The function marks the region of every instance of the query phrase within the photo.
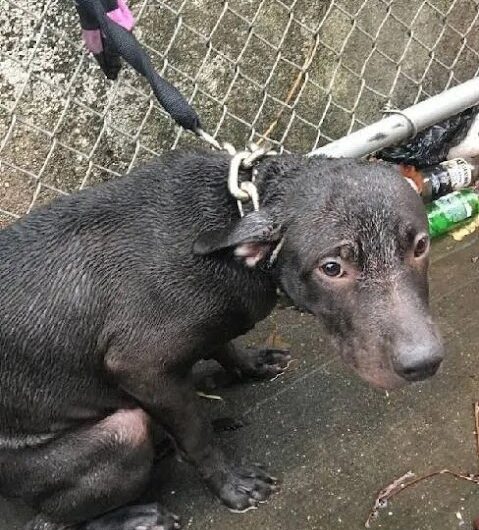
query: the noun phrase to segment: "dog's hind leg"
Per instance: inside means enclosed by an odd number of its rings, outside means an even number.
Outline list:
[[[135,530],[139,528],[147,530],[161,526],[168,530],[179,528],[178,520],[155,504],[123,507],[139,497],[148,484],[153,460],[153,449],[150,436],[149,419],[142,409],[120,410],[93,424],[69,431],[48,443],[35,447],[4,451],[0,453],[0,485],[3,493],[12,497],[20,497],[35,509],[40,514],[26,525],[26,530],[61,530],[72,527],[87,530]]]

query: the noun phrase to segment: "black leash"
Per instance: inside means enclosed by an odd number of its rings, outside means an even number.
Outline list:
[[[176,88],[156,72],[148,55],[131,31],[134,21],[131,14],[123,0],[74,0],[78,12],[85,42],[87,46],[92,52],[108,79],[116,79],[121,68],[120,57],[130,64],[134,69],[148,80],[157,99],[168,114],[181,126],[199,135],[204,135],[199,117],[193,108]]]
[[[121,57],[125,60],[139,73],[147,78],[157,99],[169,115],[182,127],[195,133],[216,149],[227,151],[232,157],[228,181],[228,187],[231,194],[236,198],[240,215],[244,216],[243,203],[252,201],[254,210],[259,210],[259,199],[254,180],[253,167],[259,159],[276,153],[270,150],[269,146],[260,147],[253,144],[246,150],[238,152],[229,144],[221,144],[213,137],[203,130],[197,113],[176,88],[156,72],[148,55],[132,33],[134,18],[124,0],[74,0],[80,19],[84,41],[88,49],[92,52],[108,79],[116,79],[121,68]],[[239,169],[245,169],[252,172],[251,180],[239,183]],[[271,258],[274,260],[281,247],[281,243]]]

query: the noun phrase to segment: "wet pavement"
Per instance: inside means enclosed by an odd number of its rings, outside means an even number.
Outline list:
[[[470,261],[479,253],[479,236],[471,236],[459,245],[449,238],[435,246],[431,272],[433,307],[444,333],[448,355],[440,374],[431,380],[388,395],[371,389],[345,368],[331,350],[318,323],[293,309],[280,309],[246,339],[260,344],[274,333],[290,346],[297,360],[283,377],[272,382],[239,386],[219,392],[224,400],[203,402],[212,417],[231,416],[243,418],[247,424],[243,429],[220,435],[226,449],[237,457],[263,462],[283,480],[282,491],[259,509],[243,515],[232,514],[212,498],[188,466],[171,458],[162,461],[154,494],[183,518],[185,528],[197,530],[326,530],[362,528],[378,489],[410,470],[419,473],[445,468],[476,472],[479,464],[474,445],[472,402],[479,398],[479,372],[478,368],[479,262]],[[341,137],[354,126],[378,119],[386,102],[403,109],[425,92],[440,92],[453,79],[466,80],[478,69],[474,25],[478,9],[473,1],[444,0],[383,2],[342,0],[330,11],[327,2],[312,0],[289,2],[251,1],[231,2],[221,24],[216,24],[224,3],[199,0],[192,2],[130,0],[134,11],[142,13],[137,34],[154,52],[155,66],[163,67],[161,56],[168,49],[165,74],[197,106],[206,129],[241,147],[252,130],[263,132],[282,114],[270,137],[292,151],[307,152],[317,140],[318,126],[331,138]],[[125,69],[115,97],[110,97],[112,88],[92,61],[80,63],[79,28],[72,2],[49,2],[46,31],[38,23],[46,2],[24,2],[26,9],[0,0],[0,39],[8,53],[0,56],[0,140],[11,130],[1,157],[32,175],[42,174],[40,190],[36,181],[0,162],[0,225],[26,212],[35,199],[37,206],[59,194],[111,178],[101,167],[120,173],[152,156],[137,146],[136,137],[148,149],[169,150],[178,134],[168,119],[136,92],[145,85]],[[371,527],[396,530],[443,530],[470,528],[471,519],[479,514],[479,487],[441,476],[404,492],[387,507]],[[328,10],[329,15],[321,26],[321,43],[291,110],[276,101],[288,94],[302,65],[316,31],[317,23]],[[0,530],[20,530],[28,517],[26,509],[0,500]],[[412,32],[431,43],[440,35],[437,47],[426,49]],[[245,39],[248,23],[255,18],[254,38]],[[456,27],[467,29],[467,46],[463,46]],[[178,145],[189,145],[193,136],[183,135]],[[278,56],[276,48],[282,35],[287,36]],[[40,74],[28,80],[27,70]],[[390,55],[398,62],[383,60]],[[104,116],[113,127],[105,127]],[[230,9],[239,9],[241,18]],[[374,42],[366,34],[378,36]]]
[[[479,292],[479,236],[471,236],[460,244],[449,238],[435,245],[431,273],[433,309],[439,320],[446,341],[447,358],[439,374],[432,379],[388,395],[370,388],[347,369],[330,349],[322,331],[313,318],[288,308],[279,310],[248,337],[247,342],[261,343],[275,336],[277,343],[288,343],[297,359],[283,377],[271,382],[243,385],[220,391],[223,401],[203,401],[212,417],[231,416],[244,419],[246,426],[239,430],[221,434],[222,441],[227,451],[239,458],[262,462],[283,481],[282,490],[267,504],[246,514],[233,514],[217,502],[199,481],[189,466],[171,457],[164,459],[156,472],[155,496],[183,518],[184,527],[196,530],[244,530],[251,529],[278,530],[361,529],[379,489],[409,471],[419,474],[445,468],[476,473],[479,464],[475,444],[472,404],[479,397],[478,342]],[[400,494],[383,511],[371,527],[395,530],[442,530],[470,528],[472,519],[479,514],[479,486],[442,476],[420,484]],[[20,530],[28,516],[23,507],[1,502],[0,530]]]

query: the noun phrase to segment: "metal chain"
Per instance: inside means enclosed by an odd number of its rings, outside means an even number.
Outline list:
[[[241,217],[244,217],[244,212],[243,203],[251,201],[255,211],[259,211],[259,196],[255,182],[255,171],[253,167],[255,163],[262,158],[278,154],[272,150],[269,144],[261,146],[251,142],[246,149],[238,152],[231,143],[226,143],[220,144],[215,138],[205,131],[201,129],[197,133],[205,142],[216,150],[225,151],[232,156],[229,169],[228,178],[228,189],[230,193],[237,201],[238,209]],[[239,173],[241,169],[251,170],[252,174],[251,180],[247,181],[239,182]]]
[[[243,203],[251,201],[255,211],[259,211],[259,196],[255,182],[256,171],[253,169],[254,163],[265,157],[278,154],[267,145],[260,147],[253,143],[248,146],[247,150],[240,151],[233,155],[230,165],[228,180],[228,188],[231,195],[236,198],[239,212],[242,218],[244,215]],[[239,182],[239,173],[240,169],[251,170],[251,180],[247,181]],[[229,144],[227,149],[232,148]]]

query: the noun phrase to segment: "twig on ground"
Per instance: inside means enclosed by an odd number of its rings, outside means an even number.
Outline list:
[[[432,478],[439,475],[448,475],[460,480],[465,480],[473,483],[479,486],[479,474],[468,474],[452,471],[448,469],[442,469],[417,476],[410,471],[398,478],[382,489],[378,492],[373,506],[365,522],[365,527],[370,528],[372,523],[379,515],[379,511],[387,506],[389,500],[406,489],[411,487],[421,482]],[[474,409],[476,449],[478,460],[479,458],[479,402],[474,402]]]
[[[373,507],[365,523],[365,528],[370,528],[371,522],[377,518],[379,514],[379,510],[386,507],[390,499],[406,489],[426,480],[439,475],[450,475],[457,479],[472,482],[479,485],[479,475],[471,474],[465,474],[445,469],[435,471],[416,477],[415,473],[409,472],[394,481],[379,492],[377,496]]]
[[[474,404],[474,409],[475,427],[476,447],[476,451],[478,459],[478,467],[479,465],[479,402],[476,401]]]
[[[208,394],[201,391],[197,391],[196,394],[200,397],[204,399],[212,400],[223,401],[223,399],[222,397],[218,395]]]

